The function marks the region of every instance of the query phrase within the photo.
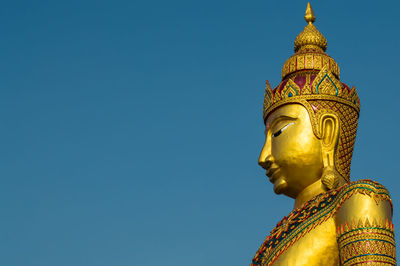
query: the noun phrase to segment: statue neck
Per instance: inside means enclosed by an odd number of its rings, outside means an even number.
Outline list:
[[[299,208],[300,207],[306,202],[310,200],[317,195],[322,193],[326,192],[323,188],[323,186],[321,181],[319,178],[319,180],[310,185],[304,189],[299,193],[295,199],[294,208],[295,209]]]

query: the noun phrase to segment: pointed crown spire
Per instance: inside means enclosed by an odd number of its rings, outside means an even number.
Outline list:
[[[316,28],[313,23],[316,19],[315,15],[310,3],[308,2],[304,18],[308,24],[306,25],[304,29],[296,38],[294,42],[294,46],[295,54],[286,61],[282,69],[282,80],[290,76],[296,75],[300,71],[320,71],[323,67],[327,67],[337,78],[340,78],[340,72],[338,64],[328,55],[325,52],[327,48],[327,40]]]
[[[305,15],[304,19],[305,17],[306,22],[312,23],[314,22],[316,18],[313,10],[309,2],[308,2],[305,14]]]
[[[326,52],[327,46],[327,41],[325,37],[321,34],[313,24],[316,18],[313,10],[310,4],[311,3],[308,3],[304,18],[308,24],[304,29],[297,37],[295,41],[295,52],[299,51],[302,48],[308,48],[321,49]]]

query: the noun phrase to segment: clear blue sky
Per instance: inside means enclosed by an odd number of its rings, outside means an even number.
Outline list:
[[[291,199],[274,195],[257,160],[263,141],[262,103],[266,78],[275,86],[279,81],[282,64],[293,52],[293,41],[306,24],[303,18],[307,1],[208,1],[72,1],[3,1],[0,10],[0,120],[1,124],[0,203],[0,264],[10,266],[46,266],[217,265],[247,265],[267,234],[283,216],[289,213],[293,203]],[[343,82],[357,87],[361,99],[362,109],[352,168],[352,179],[371,178],[387,186],[392,194],[395,209],[394,224],[399,229],[400,208],[399,117],[399,1],[311,1],[317,17],[316,26],[328,40],[328,53],[340,64]]]

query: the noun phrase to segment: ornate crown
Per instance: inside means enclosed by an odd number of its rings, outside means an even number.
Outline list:
[[[340,72],[338,64],[330,56],[325,53],[327,46],[327,42],[325,38],[316,28],[312,23],[315,21],[315,16],[310,4],[308,3],[306,11],[305,18],[308,24],[295,40],[295,54],[288,59],[284,64],[282,70],[282,82],[272,90],[267,80],[266,84],[263,113],[264,122],[271,111],[284,104],[289,103],[303,103],[312,100],[325,100],[338,102],[347,105],[356,110],[359,115],[360,107],[360,102],[355,88],[350,89],[346,84],[340,82]],[[311,105],[312,109],[316,107]]]

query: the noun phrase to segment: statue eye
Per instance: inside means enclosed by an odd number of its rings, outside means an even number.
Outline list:
[[[295,123],[294,122],[290,122],[292,123],[289,123],[284,126],[279,130],[271,135],[274,137],[277,137],[278,136],[291,125]]]

